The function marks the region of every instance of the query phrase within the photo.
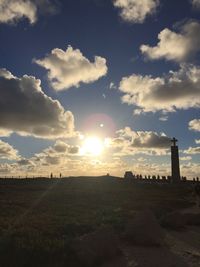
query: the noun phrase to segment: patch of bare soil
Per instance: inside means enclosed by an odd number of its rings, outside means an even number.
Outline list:
[[[108,262],[102,267],[200,267],[200,226],[189,225],[186,223],[185,227],[178,229],[174,230],[174,229],[163,228],[163,242],[158,246],[151,245],[148,241],[146,245],[145,244],[131,243],[124,240],[121,243],[121,250],[124,256],[120,259]],[[199,215],[199,210],[194,207],[180,211],[180,215],[184,214],[187,218],[187,214],[191,215],[192,214]],[[146,228],[144,231],[145,235],[149,236],[148,230]],[[147,214],[150,221],[151,219],[150,226],[154,220]],[[144,227],[144,222],[141,222],[141,226]],[[133,229],[135,232],[135,224]],[[141,228],[139,232],[143,232]],[[146,223],[148,226],[148,219]],[[151,232],[152,230],[150,227],[149,229]]]

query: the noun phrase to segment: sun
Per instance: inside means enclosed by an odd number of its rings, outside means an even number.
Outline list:
[[[82,151],[82,154],[89,154],[95,156],[96,156],[100,155],[103,151],[103,143],[100,138],[96,137],[87,137],[84,141],[81,151]]]

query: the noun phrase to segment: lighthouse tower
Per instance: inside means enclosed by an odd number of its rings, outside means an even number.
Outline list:
[[[177,183],[175,182],[180,182],[181,179],[180,174],[179,157],[178,145],[177,147],[176,143],[179,141],[175,138],[174,138],[170,141],[172,142],[171,149],[171,166],[172,178],[172,182]]]

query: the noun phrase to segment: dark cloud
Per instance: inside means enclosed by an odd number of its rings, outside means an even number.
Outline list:
[[[167,154],[171,144],[171,138],[167,137],[164,133],[159,134],[155,132],[149,131],[134,131],[129,127],[125,127],[125,128],[120,130],[116,132],[117,136],[116,138],[111,138],[107,140],[108,146],[115,149],[116,154],[123,156],[138,154],[159,155],[163,155]]]
[[[73,114],[69,111],[65,111],[59,102],[47,96],[42,90],[40,81],[34,77],[26,75],[20,78],[15,77],[9,72],[4,69],[0,73],[0,129],[16,132],[22,135],[30,135],[43,138],[51,138],[66,137],[73,134],[74,126],[74,119]]]

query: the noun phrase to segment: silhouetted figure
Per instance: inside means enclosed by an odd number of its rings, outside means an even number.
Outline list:
[[[196,203],[197,207],[200,207],[200,184],[196,184],[194,188],[194,190],[196,198]]]
[[[59,177],[60,175],[60,178],[62,178],[62,174],[60,173]]]
[[[53,177],[53,173],[51,173],[50,176],[51,180]]]

